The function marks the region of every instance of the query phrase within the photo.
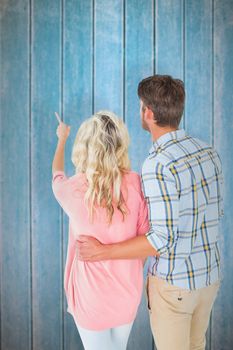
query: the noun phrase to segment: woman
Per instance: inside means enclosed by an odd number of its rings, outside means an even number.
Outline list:
[[[129,138],[127,130],[122,120],[109,111],[101,111],[85,121],[79,129],[74,144],[72,154],[72,161],[76,169],[76,174],[68,178],[64,172],[64,147],[71,128],[60,121],[57,131],[58,143],[53,162],[53,177],[52,186],[55,197],[69,218],[69,238],[64,280],[64,285],[68,306],[67,310],[73,317],[86,350],[125,350],[130,332],[134,321],[141,298],[143,285],[143,261],[139,259],[129,260],[109,260],[98,262],[85,262],[77,259],[76,250],[76,243],[80,235],[85,234],[96,238],[103,243],[111,243],[123,241],[132,237],[145,234],[149,228],[147,206],[140,187],[140,178],[138,174],[130,170],[130,164],[128,154]]]

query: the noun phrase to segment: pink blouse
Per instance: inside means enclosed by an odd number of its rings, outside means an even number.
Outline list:
[[[139,235],[143,235],[148,232],[149,228],[147,204],[142,194],[139,175],[134,172],[129,172],[123,177],[122,190],[128,208],[130,212],[123,221],[121,212],[115,208],[111,225],[107,225],[107,217],[105,208],[98,208],[95,214],[93,223],[89,222],[87,209],[84,203],[84,196],[87,186],[85,174],[80,173],[68,178],[63,171],[56,171],[53,175],[52,186],[53,192],[57,200],[69,218],[69,236],[64,277],[64,287],[68,306],[67,310],[73,317],[76,324],[84,328],[92,330],[101,330],[118,326],[132,322],[135,318],[142,294],[143,282],[143,264],[141,259],[129,259],[109,260],[94,262],[87,262],[79,261],[76,256],[76,241],[81,234],[93,236],[103,243],[108,244],[123,241]]]

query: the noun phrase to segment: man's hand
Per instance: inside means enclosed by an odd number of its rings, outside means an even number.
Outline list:
[[[76,255],[78,259],[78,260],[87,261],[97,261],[104,260],[105,245],[96,239],[90,236],[81,235],[78,239],[76,245]]]
[[[159,258],[159,253],[155,250],[149,242],[145,235],[137,236],[128,240],[116,243],[104,244],[92,237],[83,235],[80,235],[77,241],[76,246],[76,255],[79,260],[86,261],[95,261],[117,259],[144,259],[150,256],[158,256]]]

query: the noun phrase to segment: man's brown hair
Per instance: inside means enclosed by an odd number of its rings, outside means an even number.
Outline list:
[[[138,88],[138,95],[143,103],[143,105],[151,109],[154,115],[154,118],[158,126],[163,126],[178,127],[181,119],[184,107],[185,96],[184,83],[178,79],[174,79],[168,75],[155,75],[144,79],[139,83]]]

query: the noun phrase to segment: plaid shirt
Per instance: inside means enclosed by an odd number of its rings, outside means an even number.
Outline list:
[[[219,279],[220,258],[218,242],[219,228],[219,221],[223,213],[222,185],[223,181],[221,162],[216,150],[200,140],[187,135],[184,128],[164,134],[154,142],[149,154],[142,167],[142,182],[144,194],[147,200],[149,209],[150,231],[146,234],[147,238],[154,248],[160,253],[160,257],[150,257],[148,268],[150,273],[159,277],[176,286],[192,290],[208,286]]]

